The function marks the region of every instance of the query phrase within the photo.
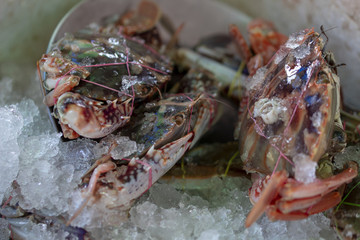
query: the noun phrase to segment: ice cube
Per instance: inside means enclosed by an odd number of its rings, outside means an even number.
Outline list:
[[[127,137],[118,135],[114,137],[118,145],[111,151],[111,156],[115,159],[120,159],[125,158],[129,156],[134,153],[138,152],[138,147],[136,142],[129,139],[129,137]]]
[[[287,42],[285,44],[286,47],[291,49],[295,49],[296,48],[301,44],[303,39],[304,39],[305,35],[305,34],[307,30],[303,30],[298,32],[297,32],[290,35]]]
[[[255,90],[259,88],[264,81],[266,72],[267,72],[267,68],[265,67],[260,67],[256,72],[254,76],[244,83],[246,88],[249,90]]]
[[[301,153],[300,154],[296,154],[293,158],[294,163],[295,165],[294,170],[295,174],[295,178],[296,180],[304,183],[308,183],[313,182],[316,178],[316,173],[315,175],[317,163],[311,160],[309,156]]]
[[[306,56],[310,54],[310,45],[304,44],[301,45],[295,49],[294,49],[292,53],[294,57],[298,59],[302,59],[306,57]]]
[[[3,196],[6,191],[10,186],[15,179],[18,173],[19,169],[19,162],[20,148],[16,138],[21,134],[21,132],[24,123],[23,118],[19,111],[18,107],[14,105],[9,105],[11,106],[0,107],[0,167],[0,174],[1,178],[0,185],[0,201],[3,201]]]
[[[208,230],[203,231],[200,235],[198,239],[201,240],[218,240],[220,237],[220,233],[216,230],[212,229],[208,229]]]
[[[74,226],[85,228],[89,231],[96,231],[100,228],[115,226],[119,226],[127,220],[128,216],[128,211],[124,211],[120,209],[116,208],[109,208],[105,203],[101,201],[103,199],[91,198],[89,202],[76,218],[72,221],[71,225]],[[73,190],[69,207],[68,213],[70,218],[77,210],[80,206],[85,200],[86,194],[81,194],[80,190]]]
[[[24,126],[26,126],[32,123],[33,123],[34,119],[39,116],[39,110],[37,106],[32,99],[24,99],[19,103],[18,102],[17,106],[23,118],[24,124]]]
[[[9,224],[7,220],[3,218],[0,218],[0,238],[1,240],[5,240],[10,239],[10,235]]]
[[[36,136],[24,136],[18,140],[22,145],[21,156],[21,165],[18,177],[17,182],[21,190],[19,205],[26,210],[38,209],[49,216],[55,216],[67,212],[69,208],[69,202],[74,192],[81,180],[82,175],[90,165],[89,163],[75,164],[77,159],[73,159],[72,155],[60,154],[59,146],[61,146],[60,141],[61,133],[53,133],[51,134],[44,134]]]
[[[89,169],[92,163],[96,158],[94,151],[94,147],[98,144],[96,141],[89,139],[84,138],[80,138],[72,141],[64,142],[60,142],[59,146],[60,148],[60,153],[62,157],[62,164],[70,164],[74,166],[75,170],[84,173]]]
[[[31,221],[27,221],[29,222],[25,225],[20,227],[17,231],[22,233],[26,238],[28,240],[40,240],[38,239],[45,240],[64,240],[68,238],[70,239],[74,239],[69,236],[70,234],[62,229],[59,229],[55,227],[51,227],[48,225],[44,223],[39,223],[37,224]]]

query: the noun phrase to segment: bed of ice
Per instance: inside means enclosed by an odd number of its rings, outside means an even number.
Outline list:
[[[3,204],[11,196],[10,206],[18,203],[20,207],[28,211],[51,217],[62,215],[67,219],[81,199],[77,187],[83,174],[90,166],[94,158],[98,157],[102,150],[95,141],[84,139],[66,142],[61,141],[61,135],[52,128],[44,106],[34,66],[1,65],[0,92],[0,199]],[[287,222],[270,222],[265,216],[248,229],[244,229],[244,221],[251,207],[247,194],[248,189],[251,184],[248,179],[239,177],[218,178],[214,177],[206,181],[206,187],[196,190],[177,189],[176,184],[161,182],[156,184],[136,202],[129,212],[129,219],[121,224],[115,211],[108,210],[91,203],[74,222],[74,225],[84,228],[91,233],[92,239],[283,239],[336,239],[336,235],[330,226],[330,220],[322,213],[301,221]],[[63,228],[52,228],[43,223],[29,222],[18,229],[27,232],[27,239],[64,239],[70,236]],[[0,239],[7,239],[10,233],[7,227],[7,220],[3,218],[0,222]]]

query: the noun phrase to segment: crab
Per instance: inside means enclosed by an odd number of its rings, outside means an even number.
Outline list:
[[[167,58],[141,42],[119,35],[114,36],[76,33],[78,34],[68,34],[57,43],[49,53],[43,55],[39,62],[40,69],[46,73],[46,78],[43,82],[43,86],[48,92],[45,98],[45,102],[49,107],[54,106],[54,115],[59,121],[65,138],[73,139],[81,136],[89,138],[100,138],[107,135],[128,123],[134,108],[139,102],[151,98],[169,80],[172,69],[171,63]]]
[[[284,44],[264,67],[258,69],[255,75],[250,79],[249,96],[246,113],[243,117],[239,134],[240,152],[244,165],[244,169],[250,173],[265,175],[257,178],[249,192],[251,201],[255,204],[248,216],[245,224],[247,228],[253,223],[265,212],[271,220],[298,220],[331,208],[340,202],[341,194],[337,189],[344,184],[350,182],[358,173],[358,167],[356,163],[350,162],[347,168],[338,174],[324,179],[319,179],[316,175],[317,162],[329,148],[334,128],[342,128],[339,106],[340,106],[339,79],[336,73],[336,66],[331,54],[325,51],[324,47],[326,43],[314,29],[305,29],[290,36],[288,41]]]
[[[287,41],[287,36],[279,33],[271,22],[260,19],[255,19],[249,23],[248,27],[248,31],[250,43],[251,48],[247,44],[241,32],[236,25],[232,24],[230,25],[229,30],[230,35],[232,36],[238,52],[242,60],[246,62],[248,71],[250,76],[254,75],[258,69],[268,63],[268,62],[280,47],[282,45]],[[253,56],[252,51],[254,54]]]
[[[54,117],[58,119],[64,137],[71,139],[81,137],[98,139],[108,150],[102,157],[98,159],[83,177],[83,201],[69,220],[68,225],[79,215],[91,199],[108,208],[129,209],[134,201],[145,192],[181,158],[188,149],[192,147],[216,120],[218,106],[216,102],[217,86],[213,75],[200,67],[193,67],[171,92],[162,91],[162,87],[171,79],[172,63],[167,57],[145,43],[138,35],[155,30],[153,25],[140,30],[132,25],[139,25],[137,14],[125,14],[121,19],[121,25],[118,32],[113,32],[118,23],[98,28],[88,27],[78,33],[67,34],[55,44],[50,52],[44,55],[38,63],[38,70],[45,72],[46,78],[41,80],[46,94],[44,102],[52,109]],[[120,138],[138,145],[138,149],[122,156],[113,154],[121,148]],[[138,12],[143,12],[143,6],[151,3],[143,0],[139,6]]]
[[[176,30],[174,29],[173,24],[163,13],[158,5],[150,0],[141,0],[135,10],[130,9],[121,16],[116,19],[109,19],[102,24],[95,23],[90,25],[81,31],[92,33],[91,34],[95,33],[104,34],[116,35],[120,34],[126,37],[130,37],[134,40],[147,44],[158,51],[164,49],[162,38],[158,26],[164,27],[169,34],[174,34]]]
[[[120,138],[126,137],[130,140],[135,142],[137,146],[141,146],[137,151],[128,156],[118,159],[111,153],[119,146],[114,137],[110,135],[102,140],[105,145],[109,146],[109,151],[87,172],[92,176],[85,182],[88,186],[84,189],[83,196],[84,200],[72,217],[68,221],[68,225],[78,216],[91,199],[97,196],[97,204],[102,204],[108,208],[115,208],[127,210],[131,207],[133,202],[145,192],[161,177],[174,166],[187,150],[193,147],[200,138],[211,126],[216,120],[218,106],[215,99],[215,95],[209,95],[215,83],[212,75],[204,70],[194,69],[185,76],[180,87],[183,92],[176,94],[165,94],[162,99],[150,102],[135,109],[131,120],[119,133]],[[197,80],[196,89],[192,82]],[[202,91],[209,86],[208,92]]]
[[[115,25],[119,25],[122,26],[122,31],[127,35],[131,35],[140,34],[148,31],[155,28],[156,22],[157,24],[162,15],[161,10],[158,5],[150,1],[143,0],[139,4],[136,10],[131,10],[125,13],[118,21]]]

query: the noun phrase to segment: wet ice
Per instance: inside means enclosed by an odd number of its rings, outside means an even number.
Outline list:
[[[212,188],[205,190],[186,190],[176,189],[173,184],[161,183],[157,183],[152,187],[147,195],[142,197],[138,203],[130,210],[130,220],[118,227],[110,227],[103,229],[91,229],[92,236],[96,239],[100,238],[105,239],[149,239],[336,239],[333,231],[329,228],[330,220],[322,214],[316,215],[301,221],[286,222],[282,221],[274,222],[270,222],[266,217],[262,217],[259,221],[249,228],[245,230],[244,225],[246,215],[251,207],[247,195],[248,188],[251,184],[249,180],[241,178],[236,178],[222,179],[215,177],[210,180]],[[169,196],[172,201],[168,201],[163,196]]]
[[[1,178],[0,185],[0,200],[2,201],[5,193],[15,179],[17,175],[19,168],[19,163],[20,147],[17,141],[17,139],[20,134],[24,124],[24,120],[18,109],[17,105],[9,105],[11,106],[0,107],[0,159],[0,174]]]
[[[309,156],[305,154],[299,153],[294,156],[293,159],[295,165],[294,168],[295,178],[296,180],[304,183],[308,183],[312,182],[316,179],[316,175],[315,173],[317,165],[317,163],[311,160]]]
[[[182,182],[157,183],[135,203],[130,212],[107,208],[92,200],[78,218],[74,221],[74,225],[84,227],[94,239],[255,239],[304,239],[315,238],[334,239],[334,233],[329,227],[329,219],[322,214],[317,215],[303,221],[289,222],[271,222],[264,216],[249,229],[243,228],[246,216],[252,207],[246,194],[251,183],[245,178],[227,178],[223,179],[216,177],[208,180],[208,187],[200,189],[182,189]],[[95,141],[87,139],[79,139],[74,141],[62,142],[61,135],[53,130],[45,112],[39,108],[41,103],[25,98],[9,106],[8,102],[18,99],[8,96],[12,93],[1,90],[0,104],[0,150],[1,172],[0,193],[6,197],[2,202],[12,195],[11,205],[17,204],[28,211],[49,216],[55,216],[62,215],[65,219],[69,218],[79,204],[83,201],[82,194],[78,189],[81,178],[98,157],[107,152],[108,148]],[[65,239],[67,232],[55,230],[43,223],[30,223],[20,229],[28,233],[29,239]],[[134,151],[135,147],[132,142],[122,136],[118,136],[119,141],[125,144],[111,153],[116,157],[120,158]],[[11,79],[3,79],[0,84],[10,90],[13,83]],[[7,223],[4,219],[1,224],[3,230]],[[34,83],[34,89],[39,87]]]
[[[259,87],[261,87],[261,85],[264,81],[264,78],[267,71],[267,69],[266,67],[262,67],[258,69],[253,77],[244,83],[246,88],[249,90],[251,90],[255,89]]]
[[[2,218],[0,218],[0,239],[3,240],[9,239],[10,235],[10,231],[8,227],[9,224],[7,220]]]

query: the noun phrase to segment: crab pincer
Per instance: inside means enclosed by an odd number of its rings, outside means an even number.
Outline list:
[[[101,204],[113,208],[128,210],[134,201],[150,188],[156,181],[172,168],[175,164],[200,138],[212,125],[216,118],[218,106],[210,94],[214,85],[210,83],[214,77],[209,73],[197,70],[189,72],[183,80],[180,89],[185,93],[164,94],[162,99],[149,102],[134,109],[133,116],[126,126],[122,128],[118,136],[125,137],[142,147],[130,155],[122,158],[116,158],[112,153],[118,146],[113,137],[104,138],[102,142],[110,146],[108,153],[103,156],[89,172],[91,176],[87,183],[87,188],[83,189],[83,202],[77,209],[68,222],[69,225],[82,211],[91,199],[96,198],[96,204]]]
[[[255,19],[249,23],[248,28],[248,33],[250,42],[250,46],[247,44],[245,39],[241,32],[235,24],[231,24],[229,28],[229,32],[232,37],[238,52],[242,60],[246,62],[250,77],[253,76],[259,68],[267,64],[268,62],[280,47],[283,44],[287,41],[287,36],[282,34],[277,31],[275,27],[271,22],[260,19]]]

